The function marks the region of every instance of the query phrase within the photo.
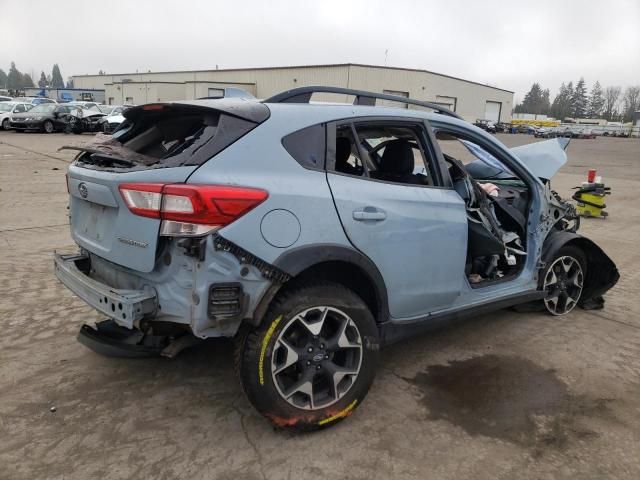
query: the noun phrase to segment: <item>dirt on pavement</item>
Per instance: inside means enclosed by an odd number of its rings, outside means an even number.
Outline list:
[[[233,373],[231,343],[220,340],[207,341],[172,359],[125,360],[101,357],[80,345],[75,338],[81,324],[102,320],[100,316],[55,280],[51,253],[75,250],[68,231],[65,169],[73,153],[56,151],[70,136],[0,132],[0,471],[1,480],[122,478],[257,479],[273,478],[514,479],[569,478],[592,479],[638,479],[640,475],[640,215],[636,202],[640,181],[640,139],[573,140],[568,151],[570,160],[552,183],[565,198],[585,177],[587,168],[597,168],[614,193],[607,199],[609,219],[585,219],[580,232],[596,241],[616,262],[622,276],[600,311],[577,310],[562,318],[536,313],[495,312],[385,349],[378,375],[366,402],[348,419],[331,429],[313,434],[296,436],[274,430],[247,402]],[[509,147],[535,140],[526,135],[500,135]]]

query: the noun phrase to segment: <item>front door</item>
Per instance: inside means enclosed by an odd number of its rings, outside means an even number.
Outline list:
[[[429,144],[425,125],[419,122],[393,121],[371,121],[365,122],[336,124],[335,128],[336,145],[335,160],[328,159],[328,180],[341,221],[351,243],[375,263],[383,276],[388,293],[390,313],[396,319],[415,317],[450,306],[460,293],[463,283],[467,244],[467,222],[464,202],[454,190],[440,186],[435,170],[436,166]]]

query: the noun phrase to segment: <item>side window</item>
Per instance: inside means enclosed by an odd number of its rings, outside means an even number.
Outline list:
[[[334,168],[336,172],[342,173],[350,175],[360,176],[364,176],[364,167],[358,151],[357,144],[354,139],[353,132],[351,124],[339,126],[336,131],[335,164]]]
[[[24,105],[16,105],[15,109],[14,110],[15,113],[21,113],[26,112],[26,109]]]
[[[302,166],[309,169],[318,170],[323,170],[326,150],[326,129],[325,124],[317,124],[303,129],[285,136],[282,140],[282,144],[289,154]]]
[[[436,186],[431,159],[425,146],[422,125],[400,124],[391,124],[379,122],[362,123],[338,125],[336,129],[335,163],[334,170],[339,173],[383,181],[418,186]]]

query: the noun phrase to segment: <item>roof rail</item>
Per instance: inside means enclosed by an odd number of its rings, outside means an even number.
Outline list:
[[[463,120],[459,115],[454,112],[435,103],[427,102],[410,98],[387,94],[347,88],[326,86],[307,86],[296,88],[279,93],[263,101],[265,103],[309,103],[314,93],[329,93],[351,95],[355,96],[354,105],[360,105],[375,106],[377,99],[380,99],[421,106],[431,109],[440,114],[449,116]]]

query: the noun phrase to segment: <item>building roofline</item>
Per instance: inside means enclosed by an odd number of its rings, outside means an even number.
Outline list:
[[[223,72],[261,70],[293,69],[326,67],[330,68],[337,67],[352,67],[377,68],[381,69],[407,71],[431,74],[481,86],[514,94],[516,92],[478,82],[457,77],[428,70],[402,67],[395,67],[378,65],[354,63],[339,63],[337,64],[324,64],[284,66],[258,67],[250,67],[223,69],[178,70],[174,71],[140,72],[134,72],[107,74],[101,75],[96,74],[74,75],[71,77],[75,78],[105,76],[141,75],[150,74],[190,73]],[[230,82],[234,84],[239,82]]]
[[[20,90],[42,90],[44,89],[45,91],[50,90],[59,90],[80,91],[104,91],[104,89],[82,88],[76,88],[56,87],[25,87]]]

